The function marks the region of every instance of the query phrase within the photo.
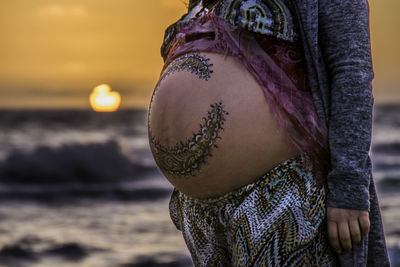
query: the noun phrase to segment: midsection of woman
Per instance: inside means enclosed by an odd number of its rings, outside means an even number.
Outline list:
[[[282,161],[300,154],[300,151],[291,152],[282,132],[278,130],[278,122],[270,112],[263,90],[251,74],[235,57],[209,52],[191,52],[178,56],[165,68],[153,93],[148,115],[150,147],[157,165],[170,183],[183,193],[192,197],[203,198],[221,195],[250,183]]]

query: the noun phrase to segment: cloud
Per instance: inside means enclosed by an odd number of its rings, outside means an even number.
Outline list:
[[[47,5],[43,6],[38,9],[38,14],[41,16],[52,16],[56,17],[69,16],[81,17],[87,15],[87,9],[85,6],[81,5],[68,5],[54,4],[50,4],[52,5]]]

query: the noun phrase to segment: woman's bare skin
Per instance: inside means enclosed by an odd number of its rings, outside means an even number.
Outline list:
[[[336,252],[340,253],[344,250],[351,250],[353,245],[359,243],[364,235],[368,234],[370,228],[369,211],[345,209],[331,207],[327,207],[328,235],[329,240],[330,244]]]
[[[213,53],[202,52],[172,62],[164,72],[160,83],[156,87],[149,110],[149,133],[150,145],[157,164],[164,175],[178,190],[192,197],[202,198],[221,195],[254,181],[260,176],[281,162],[291,157],[301,154],[300,151],[291,152],[283,137],[283,133],[278,131],[278,123],[271,114],[262,89],[253,77],[236,58]]]

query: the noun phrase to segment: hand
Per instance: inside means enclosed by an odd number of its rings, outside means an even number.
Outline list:
[[[361,241],[361,237],[369,233],[370,228],[369,211],[345,209],[331,207],[327,207],[327,225],[329,242],[332,247],[337,253],[341,253],[343,249],[346,250],[351,250],[353,245],[358,243]]]

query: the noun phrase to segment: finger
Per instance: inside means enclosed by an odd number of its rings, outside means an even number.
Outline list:
[[[370,229],[370,223],[369,216],[362,216],[358,218],[359,223],[361,230],[360,228],[361,232],[362,237],[363,236],[369,233]]]
[[[333,221],[328,221],[327,230],[328,228],[328,236],[329,242],[331,246],[337,253],[341,253],[341,248],[339,240],[338,232],[337,227],[337,223]]]
[[[341,245],[344,250],[351,250],[352,247],[351,242],[350,232],[349,228],[348,223],[347,221],[343,221],[338,224],[339,240]]]
[[[349,221],[349,226],[352,243],[353,245],[359,243],[361,240],[361,234],[359,222],[358,220],[353,220]]]

